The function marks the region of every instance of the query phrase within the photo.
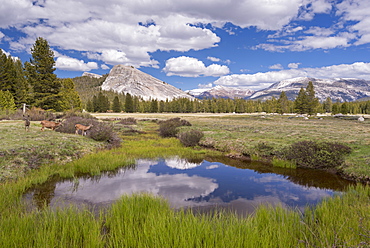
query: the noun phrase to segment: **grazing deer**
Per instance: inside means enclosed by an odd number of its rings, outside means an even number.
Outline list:
[[[89,126],[85,126],[81,124],[76,124],[75,127],[77,136],[79,134],[79,130],[80,130],[82,131],[81,135],[84,136],[86,135],[86,131],[90,129],[92,129],[90,128],[94,126],[91,123]]]
[[[29,116],[24,116],[23,114],[23,118],[25,121],[24,125],[25,123],[25,131],[29,131],[30,123],[29,117],[31,116],[27,115]]]
[[[56,122],[44,120],[39,123],[42,125],[41,132],[42,130],[43,132],[45,127],[54,130],[63,123],[60,122]]]

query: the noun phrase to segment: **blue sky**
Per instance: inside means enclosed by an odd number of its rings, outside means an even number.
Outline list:
[[[326,0],[192,0],[185,1],[167,0],[62,0],[2,0],[0,8],[0,46],[6,53],[19,58],[24,62],[30,59],[30,50],[37,37],[43,37],[48,41],[55,54],[57,74],[60,78],[81,76],[84,71],[105,75],[116,64],[131,65],[157,78],[184,90],[211,87],[218,85],[240,87],[244,87],[255,90],[263,89],[278,81],[297,77],[338,78],[358,78],[370,80],[370,5],[367,0],[344,0],[340,1]]]

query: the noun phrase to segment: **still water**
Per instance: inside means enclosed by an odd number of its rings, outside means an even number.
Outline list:
[[[174,157],[176,158],[152,160],[141,159],[137,160],[135,165],[127,168],[123,168],[97,176],[82,176],[78,178],[65,180],[52,180],[31,190],[24,197],[34,205],[40,207],[46,204],[52,206],[62,206],[70,204],[85,205],[96,208],[108,206],[122,195],[145,192],[166,198],[173,209],[186,208],[191,208],[196,212],[207,212],[217,208],[231,210],[241,215],[252,213],[259,204],[280,205],[290,208],[297,208],[303,211],[306,205],[315,205],[324,198],[343,191],[350,182],[332,174],[321,171],[297,169],[274,168],[268,165],[257,162],[250,162],[221,158],[214,159],[210,158],[202,161],[191,161]]]

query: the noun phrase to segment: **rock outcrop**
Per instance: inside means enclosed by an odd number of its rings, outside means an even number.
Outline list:
[[[82,76],[86,76],[92,78],[101,78],[102,76],[98,74],[86,72],[85,71],[82,75]]]
[[[119,65],[115,65],[111,70],[108,76],[101,86],[102,90],[106,90],[107,91],[112,90],[119,93],[128,93],[131,95],[140,97],[144,100],[156,99],[159,100],[172,100],[176,98],[184,98],[195,99],[183,91],[156,78],[133,67],[129,66]]]

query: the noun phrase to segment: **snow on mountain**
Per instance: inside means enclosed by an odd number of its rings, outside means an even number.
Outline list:
[[[301,88],[306,88],[310,80],[313,83],[316,97],[318,97],[320,101],[324,101],[326,98],[330,97],[334,101],[355,101],[362,98],[370,96],[370,81],[359,79],[340,78],[328,79],[320,79],[304,77],[299,77],[278,82],[270,86],[269,88],[255,92],[254,94],[250,96],[250,99],[259,99],[263,100],[270,99],[273,97],[278,98],[283,90],[290,100],[294,100],[298,94]]]
[[[101,86],[102,90],[106,90],[107,91],[112,90],[119,93],[128,93],[134,96],[138,96],[145,100],[155,99],[160,100],[172,100],[176,98],[184,98],[195,99],[183,91],[158,79],[135,68],[130,66],[116,65],[111,70],[108,76]]]
[[[138,96],[145,100],[155,99],[160,100],[172,100],[176,98],[203,99],[210,98],[228,98],[233,99],[237,98],[257,100],[257,99],[264,100],[270,99],[273,97],[278,98],[283,90],[290,100],[294,100],[297,96],[301,88],[306,88],[309,81],[313,82],[316,98],[317,96],[321,102],[330,97],[333,102],[338,101],[342,102],[347,101],[355,101],[366,97],[370,97],[370,81],[361,79],[347,78],[317,79],[318,78],[301,77],[284,80],[275,83],[265,89],[257,91],[242,87],[227,87],[219,85],[212,88],[194,89],[185,92],[179,89],[130,66],[116,65],[112,69],[102,86],[102,90],[112,90],[118,92],[130,93],[132,95]],[[87,73],[84,76],[97,77],[100,75]]]
[[[219,85],[212,88],[200,89],[195,89],[187,91],[186,92],[195,97],[200,99],[209,98],[228,98],[232,99],[237,98],[247,98],[252,95],[255,91],[245,88],[231,87],[227,87]]]

